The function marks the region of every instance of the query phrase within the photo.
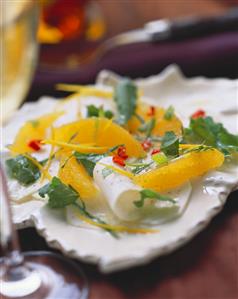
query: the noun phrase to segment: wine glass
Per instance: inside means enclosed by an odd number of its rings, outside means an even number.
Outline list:
[[[42,299],[46,298],[51,299],[84,299],[88,297],[88,287],[86,278],[81,269],[76,264],[60,255],[43,251],[21,253],[19,246],[18,237],[12,219],[10,200],[5,175],[0,162],[0,252],[4,253],[0,261],[0,299]],[[34,0],[24,0],[20,1],[5,1],[1,2],[1,44],[2,48],[1,59],[2,70],[1,75],[1,122],[5,121],[10,115],[20,104],[23,100],[28,89],[32,78],[34,67],[36,63],[37,51],[36,33],[38,20],[38,1]]]
[[[0,258],[0,296],[4,299],[16,298],[33,299],[41,299],[46,298],[51,299],[86,299],[88,296],[88,288],[86,279],[83,273],[77,265],[57,254],[44,251],[21,253],[18,240],[17,233],[11,220],[12,218],[10,206],[10,199],[5,176],[1,166],[0,171],[1,183],[0,181],[1,193],[0,201],[1,207],[1,215],[0,219],[1,229],[1,246],[2,250],[5,254],[4,258]]]
[[[36,63],[38,51],[38,45],[36,41],[36,32],[38,25],[38,20],[39,8],[36,1],[32,0],[24,0],[22,1],[1,1],[0,35],[1,45],[1,53],[0,57],[1,63],[1,98],[0,102],[1,106],[1,123],[5,122],[19,106],[23,100],[28,90]]]

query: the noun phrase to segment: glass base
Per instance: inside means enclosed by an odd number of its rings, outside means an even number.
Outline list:
[[[22,271],[21,267],[23,267],[25,276],[20,279],[15,279],[7,276],[0,277],[0,298],[3,299],[69,299],[84,299],[88,298],[88,284],[85,276],[77,264],[67,259],[60,255],[54,253],[43,251],[38,251],[36,252],[29,252],[23,253],[24,257],[24,264],[19,267],[15,272]],[[4,267],[3,258],[0,261],[0,268]]]

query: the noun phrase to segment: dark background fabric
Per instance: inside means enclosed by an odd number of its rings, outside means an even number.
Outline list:
[[[121,75],[133,78],[140,77],[146,77],[161,72],[164,68],[170,64],[175,63],[179,65],[185,75],[189,77],[196,76],[219,77],[238,78],[238,32],[226,32],[182,41],[173,42],[171,41],[154,43],[141,43],[118,47],[105,55],[100,61],[71,70],[51,69],[43,67],[39,63],[28,99],[31,101],[36,100],[39,96],[47,94],[57,96],[63,96],[64,94],[56,91],[54,86],[57,82],[84,84],[94,83],[96,77],[99,72],[104,69],[111,70]],[[47,51],[53,55],[54,53],[49,46],[43,46],[42,51]],[[67,49],[61,48],[61,52],[67,51]]]

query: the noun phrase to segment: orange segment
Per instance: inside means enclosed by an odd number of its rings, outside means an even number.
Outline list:
[[[77,162],[75,157],[73,157],[69,158],[65,156],[61,161],[61,166],[58,175],[61,180],[64,184],[70,185],[79,193],[83,200],[84,199],[94,198],[98,191],[94,184],[92,179],[88,174],[82,165]],[[63,168],[62,166],[63,164],[64,166]]]
[[[204,174],[210,170],[218,167],[222,165],[224,160],[224,155],[219,151],[215,149],[212,149],[201,152],[193,152],[186,154],[180,158],[172,162],[166,166],[149,171],[148,172],[134,177],[134,182],[139,185],[145,188],[150,188],[159,192],[169,190],[180,186],[186,182],[193,178]]]
[[[182,124],[180,120],[175,116],[174,116],[169,120],[164,119],[164,115],[165,111],[164,109],[159,107],[155,107],[155,115],[153,116],[156,120],[156,124],[152,132],[152,134],[162,136],[168,131],[172,131],[177,135],[181,135],[182,133]],[[142,117],[145,121],[148,121],[152,116],[147,115],[150,110],[150,106],[149,105],[144,103],[140,103],[137,107],[136,113]],[[139,133],[138,129],[141,125],[140,121],[134,116],[129,120],[128,125],[129,131],[133,133]]]
[[[127,153],[129,156],[138,157],[144,156],[144,152],[142,147],[140,143],[127,131],[123,128],[109,120],[105,118],[89,118],[87,119],[83,119],[79,121],[64,125],[60,127],[55,130],[55,140],[63,142],[68,142],[72,136],[75,136],[71,143],[77,143],[81,144],[86,143],[93,143],[98,146],[112,147],[123,143],[126,147]]]
[[[32,140],[41,140],[45,138],[46,136],[46,130],[57,118],[63,114],[63,112],[53,112],[55,113],[48,114],[41,117],[37,119],[31,120],[33,121],[28,121],[21,127],[16,136],[13,144],[9,146],[9,148],[12,152],[14,155],[14,152],[19,154],[22,153],[29,153],[34,151],[30,146],[29,148],[28,143]]]

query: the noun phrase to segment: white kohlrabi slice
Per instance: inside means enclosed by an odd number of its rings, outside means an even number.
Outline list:
[[[140,208],[135,206],[134,201],[140,200],[140,195],[141,187],[133,183],[131,179],[118,173],[114,172],[105,177],[102,170],[106,168],[101,164],[111,165],[115,167],[119,167],[115,164],[114,164],[111,157],[101,159],[95,167],[93,176],[96,183],[101,190],[114,214],[120,219],[124,221],[135,221],[139,220],[144,223],[153,223],[157,224],[178,216],[183,212],[188,202],[191,191],[191,186],[189,182],[180,188],[172,191],[168,194],[177,202],[175,204],[157,200],[151,200],[149,199],[145,201],[144,207]]]

